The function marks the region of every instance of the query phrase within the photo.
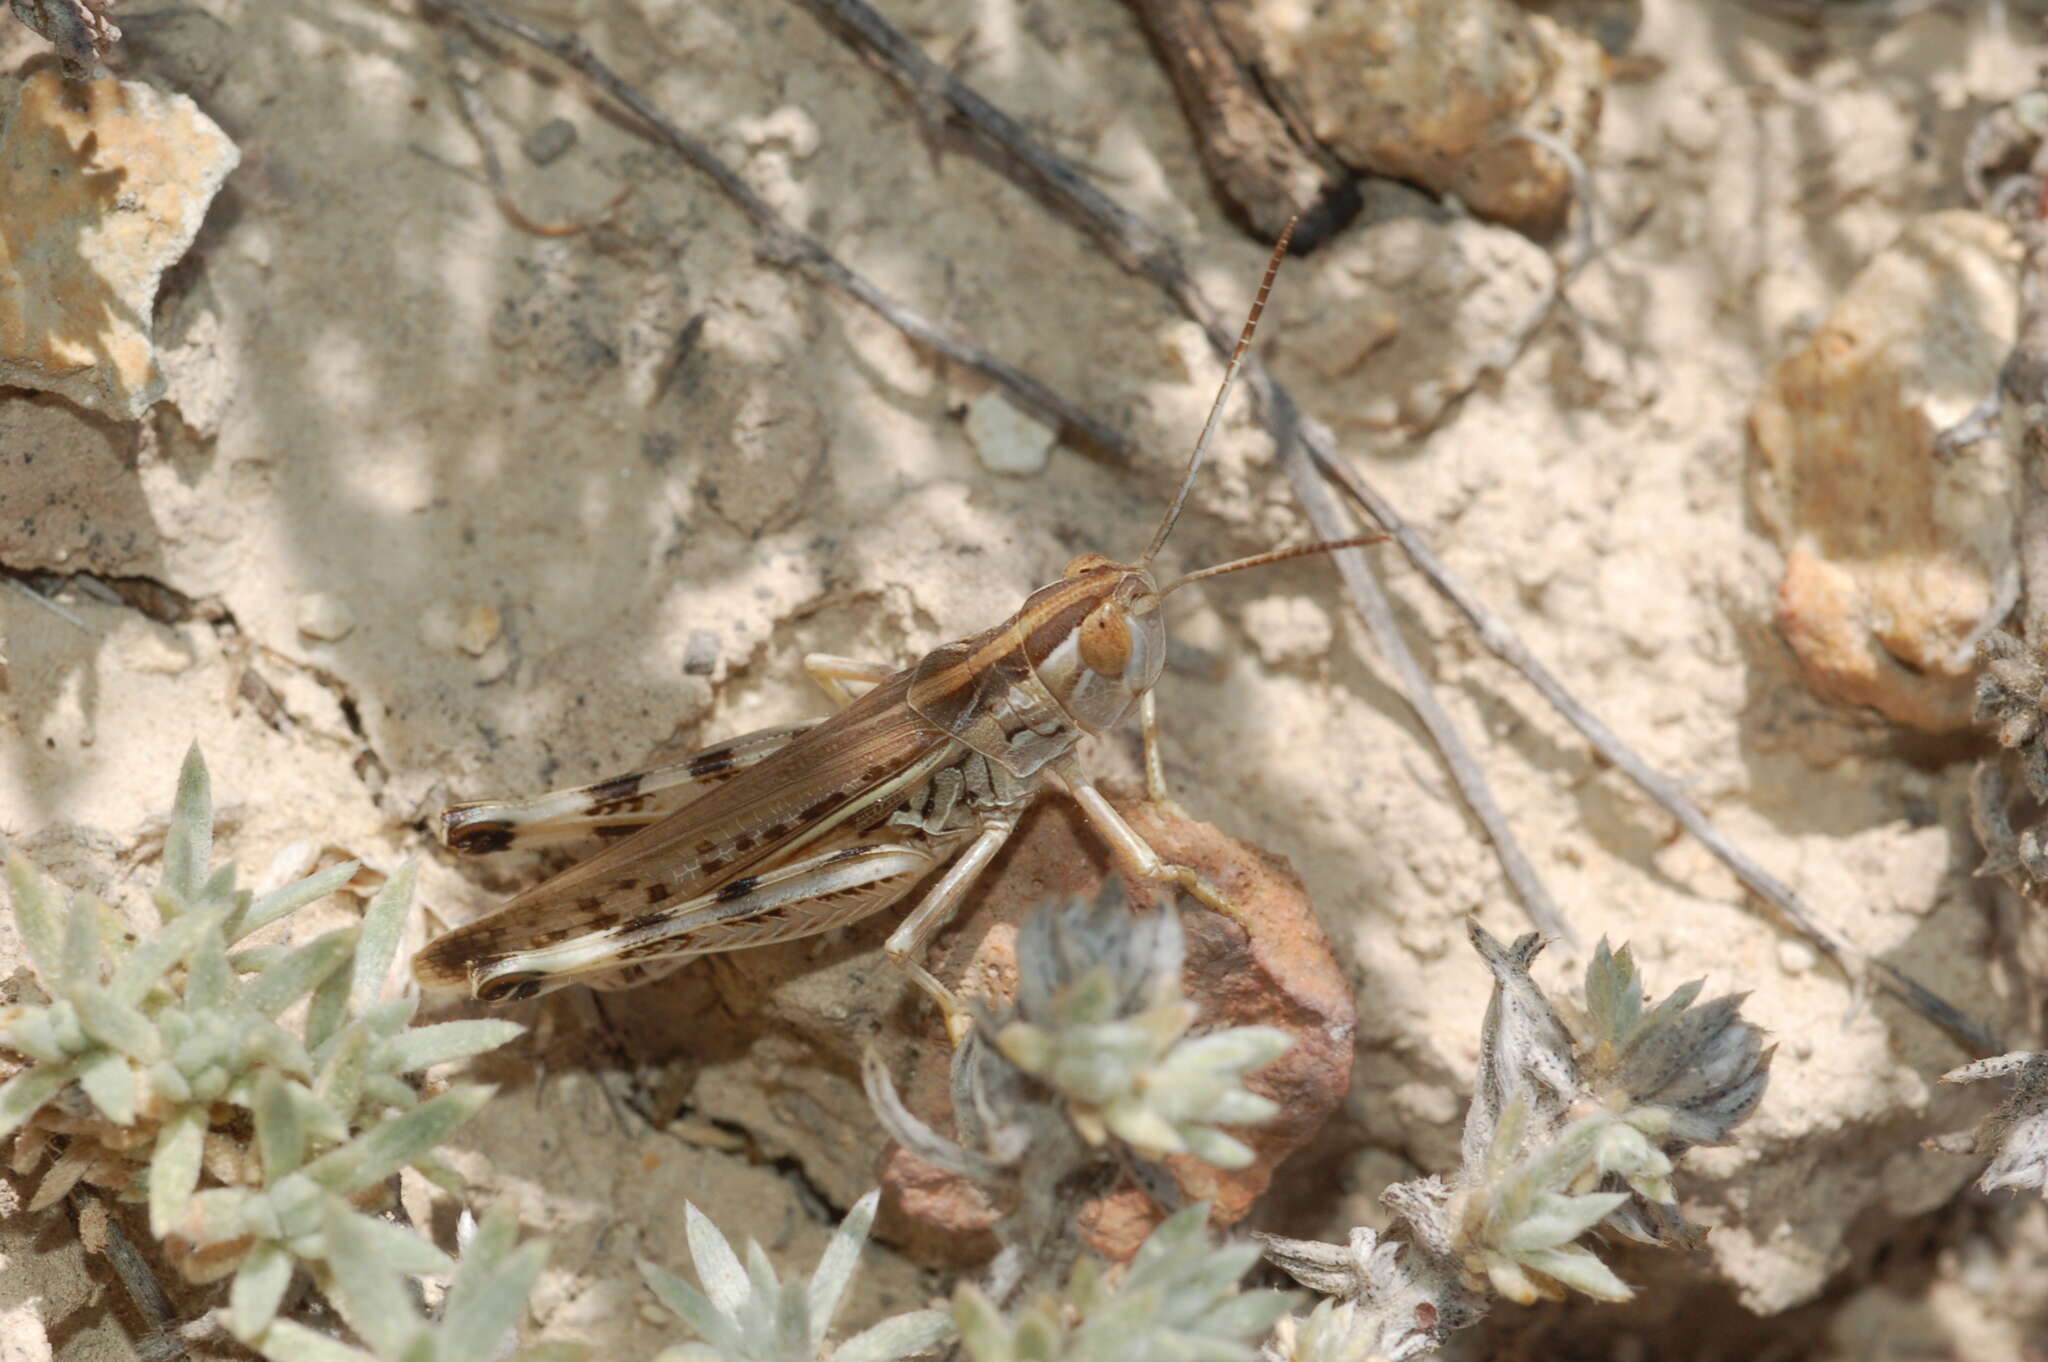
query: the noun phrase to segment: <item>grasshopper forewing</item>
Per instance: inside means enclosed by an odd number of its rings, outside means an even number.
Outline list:
[[[463,989],[484,1000],[529,997],[573,982],[613,988],[643,982],[692,957],[806,936],[845,924],[897,902],[944,867],[884,947],[940,1005],[956,1033],[966,1017],[952,994],[921,966],[923,948],[996,854],[1050,774],[1066,789],[1124,862],[1143,877],[1180,884],[1209,906],[1230,913],[1228,899],[1190,868],[1165,863],[1110,805],[1073,756],[1080,737],[1112,727],[1137,708],[1143,722],[1148,783],[1154,799],[1165,798],[1152,691],[1166,658],[1163,597],[1198,578],[1380,537],[1276,551],[1157,584],[1151,565],[1187,499],[1292,234],[1280,240],[1175,496],[1143,556],[1133,564],[1083,554],[1001,625],[937,649],[902,671],[833,658],[807,658],[807,668],[845,707],[827,719],[743,735],[668,767],[527,800],[458,805],[441,813],[438,834],[456,851],[487,851],[581,835],[621,837],[595,855],[516,896],[493,914],[440,936],[415,957],[414,972],[425,986]],[[856,698],[846,683],[869,684]]]

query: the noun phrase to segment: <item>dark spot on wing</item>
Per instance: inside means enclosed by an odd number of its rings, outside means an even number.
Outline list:
[[[643,779],[643,774],[636,773],[604,781],[588,787],[587,794],[594,804],[603,804],[632,798],[639,793]]]
[[[722,887],[714,896],[714,903],[728,903],[747,897],[758,885],[759,877],[743,877]]]
[[[835,791],[802,810],[799,816],[800,821],[813,822],[836,809],[845,802],[847,795],[841,791]]]
[[[661,904],[674,896],[675,891],[673,886],[665,882],[653,882],[646,887],[646,899],[650,906]]]
[[[642,825],[631,823],[597,824],[592,830],[599,839],[620,839],[639,831]]]
[[[700,779],[720,774],[732,769],[736,764],[736,758],[727,752],[708,752],[689,761],[685,768],[687,775]]]

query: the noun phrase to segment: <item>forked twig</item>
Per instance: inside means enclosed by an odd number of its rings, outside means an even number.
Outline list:
[[[482,27],[497,29],[541,50],[568,65],[632,112],[655,137],[708,177],[751,219],[760,235],[759,251],[768,260],[791,266],[862,303],[908,337],[991,380],[1029,414],[1060,431],[1064,438],[1128,461],[1133,450],[1126,436],[1036,379],[889,296],[880,287],[833,256],[818,239],[797,230],[703,143],[678,127],[645,96],[616,73],[576,35],[557,36],[502,11],[483,0],[433,0],[436,4]]]

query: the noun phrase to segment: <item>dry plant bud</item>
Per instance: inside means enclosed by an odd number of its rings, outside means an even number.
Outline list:
[[[2014,1087],[2004,1103],[1969,1131],[1928,1140],[1927,1147],[1964,1155],[1992,1154],[1992,1160],[1976,1184],[1985,1193],[2006,1188],[2048,1190],[2048,1052],[2018,1051],[1964,1065],[1942,1075],[1943,1083],[1967,1083],[1996,1078],[2012,1078]]]
[[[2015,891],[2037,896],[2048,883],[2048,848],[2043,845],[2042,805],[2048,804],[2048,732],[2044,732],[2044,701],[2048,701],[2048,667],[2039,650],[2001,629],[1988,635],[1978,647],[1984,670],[1978,676],[1976,717],[2014,757],[2010,762],[1995,756],[1979,763],[1972,782],[1972,822],[1987,857],[1976,874],[2003,878]],[[2026,797],[2017,799],[2010,772],[2016,765]]]
[[[18,19],[53,44],[63,63],[66,76],[73,79],[83,79],[91,75],[121,36],[121,31],[105,14],[121,0],[10,0],[10,7]]]
[[[1433,1353],[1449,1333],[1481,1317],[1493,1294],[1524,1303],[1576,1291],[1600,1300],[1627,1301],[1632,1291],[1584,1240],[1607,1230],[1653,1242],[1683,1241],[1689,1231],[1674,1202],[1673,1161],[1691,1144],[1721,1142],[1753,1111],[1767,1084],[1771,1054],[1732,994],[1695,1007],[1701,984],[1687,984],[1650,1007],[1629,952],[1599,945],[1586,973],[1586,1013],[1570,1025],[1529,975],[1542,943],[1533,933],[1505,946],[1474,924],[1470,939],[1496,980],[1482,1030],[1479,1073],[1462,1140],[1462,1167],[1449,1177],[1429,1176],[1394,1185],[1381,1195],[1397,1223],[1385,1237],[1355,1228],[1346,1247],[1265,1237],[1267,1257],[1297,1280],[1349,1309],[1320,1311],[1282,1331],[1266,1351],[1269,1362],[1394,1362]]]

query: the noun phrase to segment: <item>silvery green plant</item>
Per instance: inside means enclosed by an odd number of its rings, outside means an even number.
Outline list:
[[[233,865],[210,869],[213,833],[208,772],[195,747],[184,762],[153,899],[160,925],[138,939],[97,899],[64,894],[18,855],[7,864],[15,917],[46,1002],[15,1005],[0,1015],[0,1063],[15,1070],[0,1088],[0,1135],[17,1131],[16,1167],[26,1167],[47,1144],[62,1140],[62,1151],[33,1196],[30,1208],[46,1207],[83,1179],[148,1205],[151,1229],[187,1277],[204,1282],[234,1275],[227,1322],[246,1341],[265,1333],[297,1268],[309,1266],[324,1287],[342,1270],[331,1228],[343,1223],[348,1246],[374,1245],[384,1261],[418,1272],[444,1270],[448,1261],[423,1240],[364,1213],[393,1174],[409,1164],[444,1182],[453,1178],[430,1151],[488,1097],[485,1087],[457,1087],[426,1101],[406,1076],[432,1064],[472,1056],[510,1040],[521,1028],[493,1019],[410,1028],[415,1000],[379,1001],[410,903],[414,871],[406,866],[377,892],[360,922],[300,944],[242,945],[251,934],[339,888],[359,869],[350,861],[259,895],[238,888]]]
[[[693,1261],[703,1287],[701,1291],[656,1265],[642,1260],[639,1270],[659,1299],[693,1328],[700,1340],[664,1350],[656,1362],[894,1362],[932,1348],[953,1332],[953,1322],[944,1310],[921,1310],[892,1317],[837,1345],[827,1347],[826,1338],[857,1264],[879,1201],[879,1189],[864,1196],[845,1216],[808,1281],[783,1283],[758,1243],[748,1241],[744,1267],[721,1231],[692,1204],[685,1204],[686,1231]]]
[[[1250,1243],[1210,1244],[1206,1204],[1185,1206],[1157,1227],[1123,1270],[1108,1269],[1087,1256],[1075,1261],[1063,1290],[1025,1303],[1007,1315],[971,1283],[957,1288],[953,1308],[966,1356],[973,1362],[1131,1362],[1135,1359],[1186,1359],[1193,1362],[1253,1362],[1258,1342],[1289,1307],[1286,1293],[1271,1290],[1239,1291],[1236,1284],[1259,1258],[1259,1247]]]
[[[1099,1144],[1112,1133],[1149,1157],[1188,1152],[1222,1169],[1240,1169],[1253,1161],[1253,1150],[1215,1126],[1263,1123],[1278,1113],[1274,1103],[1241,1087],[1242,1076],[1275,1060],[1292,1044],[1288,1034],[1270,1026],[1237,1027],[1190,1038],[1199,1009],[1184,993],[1182,971],[1186,945],[1177,913],[1132,914],[1116,893],[1092,905],[1035,914],[1021,926],[1018,945],[1020,983],[1014,1013],[992,1026],[994,1044],[1006,1059],[1065,1098],[1074,1124],[1088,1142]]]
[[[2009,1077],[2014,1083],[2007,1100],[1969,1131],[1938,1137],[1927,1142],[1929,1147],[1960,1155],[1993,1156],[1976,1185],[1983,1191],[2030,1188],[2048,1193],[2048,1052],[2019,1051],[1966,1064],[1943,1075],[1944,1083],[1967,1083]]]
[[[1058,1292],[1079,1250],[1072,1226],[1085,1205],[1127,1174],[1163,1194],[1174,1182],[1153,1160],[1160,1154],[1184,1152],[1226,1168],[1243,1167],[1251,1152],[1214,1124],[1270,1120],[1274,1105],[1240,1086],[1245,1072],[1279,1055],[1288,1038],[1271,1028],[1247,1027],[1190,1037],[1195,1007],[1181,994],[1184,939],[1177,913],[1129,911],[1116,888],[1096,900],[1042,910],[1023,923],[1017,942],[1018,993],[1012,1010],[983,1014],[953,1056],[951,1081],[956,1137],[939,1134],[906,1108],[886,1071],[871,1052],[863,1069],[867,1092],[881,1123],[906,1149],[928,1163],[978,1184],[1004,1207],[994,1229],[1000,1245],[982,1291],[995,1304]]]
[[[1330,1301],[1310,1316],[1282,1324],[1265,1348],[1266,1362],[1400,1362],[1434,1352],[1449,1334],[1481,1318],[1495,1294],[1522,1303],[1576,1291],[1603,1301],[1627,1300],[1631,1290],[1586,1240],[1609,1232],[1653,1243],[1685,1242],[1692,1233],[1675,1204],[1673,1161],[1692,1145],[1722,1143],[1754,1109],[1767,1083],[1771,1055],[1756,1028],[1742,1018],[1737,994],[1697,1003],[1700,983],[1687,984],[1651,1007],[1630,954],[1600,944],[1586,972],[1586,1012],[1569,1025],[1529,975],[1542,941],[1532,933],[1506,947],[1475,925],[1470,939],[1496,980],[1482,1032],[1479,1078],[1463,1132],[1461,1167],[1448,1178],[1434,1175],[1396,1184],[1381,1195],[1397,1223],[1383,1236],[1361,1226],[1341,1245],[1266,1237],[1267,1258]]]
[[[515,1247],[516,1223],[506,1206],[495,1207],[469,1235],[436,1317],[429,1319],[416,1304],[405,1273],[414,1267],[387,1256],[394,1240],[373,1230],[381,1223],[348,1213],[339,1203],[329,1202],[322,1211],[334,1269],[325,1294],[368,1350],[351,1346],[291,1320],[278,1319],[247,1341],[270,1362],[569,1362],[585,1351],[577,1344],[545,1343],[514,1350],[514,1332],[547,1257],[547,1246],[539,1240]]]

